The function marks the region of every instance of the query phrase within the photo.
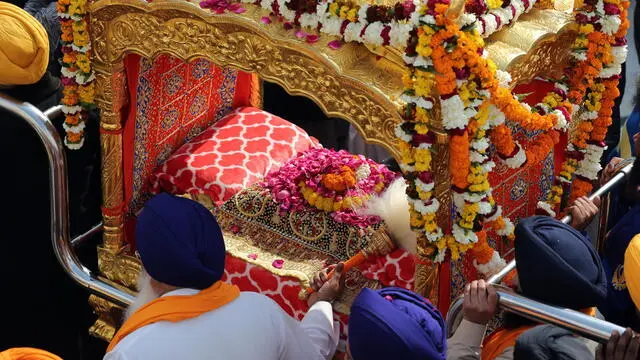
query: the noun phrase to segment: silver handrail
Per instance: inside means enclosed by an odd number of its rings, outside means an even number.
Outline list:
[[[55,107],[46,111],[47,115],[31,104],[20,102],[0,93],[0,108],[10,112],[26,121],[38,135],[46,150],[50,167],[51,227],[51,239],[55,255],[65,271],[74,281],[87,288],[91,292],[99,296],[122,306],[127,306],[133,302],[134,297],[128,293],[101,280],[80,262],[71,246],[69,231],[68,206],[68,192],[66,158],[62,142],[54,126],[46,115],[55,116],[59,109]]]
[[[629,164],[621,169],[607,182],[590,195],[588,199],[593,200],[597,197],[605,195],[615,187],[627,179],[631,172],[634,164]],[[452,303],[447,313],[446,319],[448,335],[451,336],[461,321],[462,319],[462,308],[464,297],[461,295]],[[516,264],[515,260],[511,260],[506,266],[487,280],[488,284],[499,284],[506,275],[516,268]],[[543,321],[567,328],[569,330],[574,331],[574,329],[563,326],[565,320],[561,317],[552,318],[554,317],[545,316],[545,317],[534,318],[535,321]],[[511,303],[503,303],[499,299],[499,304],[504,310],[517,313],[519,313],[511,308]],[[588,322],[582,321],[583,327],[581,331],[593,332]],[[571,216],[570,214],[562,218],[561,222],[567,224],[571,222]],[[532,301],[528,305],[543,306],[549,306]],[[563,313],[556,313],[564,317],[566,310],[560,309]],[[586,320],[589,316],[582,316],[581,319]],[[528,310],[535,313],[535,307]]]

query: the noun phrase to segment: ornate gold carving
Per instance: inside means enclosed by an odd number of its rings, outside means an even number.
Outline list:
[[[123,250],[115,252],[103,247],[98,247],[98,265],[100,272],[110,280],[116,282],[134,290],[137,288],[137,281],[141,268],[141,263],[136,257],[128,255]]]
[[[430,298],[430,301],[437,306],[438,300],[437,291],[433,292],[437,288],[438,270],[438,266],[434,264],[428,259],[418,257],[416,263],[416,267],[414,275],[414,291],[422,296]]]
[[[106,59],[106,63],[119,63],[126,53],[133,52],[151,58],[161,53],[169,53],[187,61],[199,57],[204,57],[221,66],[230,66],[245,71],[257,73],[263,79],[277,83],[294,95],[302,95],[313,99],[328,115],[348,119],[362,134],[366,141],[382,145],[394,154],[398,151],[392,143],[394,126],[401,120],[397,110],[399,105],[389,99],[399,97],[402,85],[399,69],[392,72],[392,67],[381,69],[377,68],[374,55],[370,55],[366,61],[352,62],[352,58],[362,58],[362,54],[355,54],[361,46],[346,46],[336,51],[327,52],[326,43],[307,45],[276,26],[266,27],[260,23],[261,9],[252,9],[242,16],[228,15],[211,17],[190,3],[166,2],[116,4],[112,1],[102,0],[91,5],[92,19],[105,29],[107,46],[100,47],[101,55],[95,58]],[[373,85],[371,79],[377,79]]]
[[[89,334],[93,336],[108,342],[112,339],[115,334],[117,328],[120,323],[124,313],[124,309],[108,301],[91,294],[89,298],[89,303],[93,310],[99,317],[89,330]]]

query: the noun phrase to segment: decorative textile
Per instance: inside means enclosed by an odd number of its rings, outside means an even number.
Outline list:
[[[188,199],[163,193],[156,196],[146,203],[144,208],[137,220],[136,231],[137,247],[144,267],[152,278],[166,284],[183,288],[206,289],[223,276],[225,259],[225,246],[223,236],[215,217],[203,206],[196,202]]]
[[[271,170],[277,168],[299,152],[318,146],[317,142],[301,129],[285,120],[258,109],[249,107],[238,109],[221,119],[214,125],[176,151],[152,176],[153,191],[157,192],[163,189],[172,193],[208,194],[214,201],[225,201],[238,192],[261,179]]]
[[[437,309],[426,299],[408,290],[399,288],[387,288],[376,291],[364,288],[353,303],[349,321],[349,347],[353,360],[401,359],[406,360],[416,359],[444,360],[446,356],[446,332],[444,319]]]
[[[523,360],[574,360],[591,359],[593,355],[583,340],[571,332],[552,325],[539,325],[519,336],[515,344],[514,355],[514,359]]]
[[[0,2],[0,85],[24,85],[36,83],[45,73],[49,59],[49,45],[48,36],[43,26],[32,16],[21,8],[6,2]]]
[[[125,190],[125,201],[129,215],[135,214],[150,197],[149,180],[155,168],[165,162],[174,151],[229,113],[238,104],[244,104],[249,99],[248,78],[245,74],[232,69],[221,69],[205,59],[199,59],[186,63],[165,53],[152,60],[135,55],[128,55],[125,64],[130,95],[129,110],[124,127],[123,155]],[[134,227],[129,226],[129,232]]]
[[[53,354],[43,350],[32,348],[14,348],[1,352],[0,353],[0,360],[61,360],[63,359]]]
[[[241,291],[255,291],[271,297],[290,315],[300,320],[307,310],[306,302],[299,298],[300,292],[308,286],[311,276],[328,265],[346,260],[368,244],[370,232],[375,231],[380,224],[373,224],[369,230],[337,222],[326,213],[308,207],[303,211],[279,213],[279,204],[274,201],[269,191],[257,184],[238,193],[216,210],[216,216],[223,230],[228,254],[225,269],[225,280],[240,287]],[[341,322],[342,345],[338,350],[338,358],[344,355],[349,308],[353,300],[363,287],[376,288],[383,286],[400,286],[413,289],[415,257],[404,250],[399,249],[383,257],[372,256],[359,267],[347,273],[345,294],[334,303],[335,317]]]
[[[626,327],[634,324],[633,320],[636,319],[635,312],[636,308],[630,296],[625,275],[625,252],[633,238],[640,233],[640,222],[637,221],[640,217],[640,204],[630,209],[617,223],[606,236],[605,247],[602,256],[602,261],[607,279],[607,300],[600,306],[600,310],[604,316],[606,320]]]
[[[515,227],[516,241],[515,253],[519,282],[523,295],[539,301],[576,310],[600,305],[606,297],[607,290],[604,270],[597,253],[590,241],[574,228],[548,216],[534,216],[523,220]]]
[[[630,243],[625,253],[624,268],[624,275],[626,280],[626,284],[632,299],[637,308],[640,308],[640,235],[636,235]]]
[[[109,353],[122,339],[136,330],[150,324],[162,321],[177,322],[194,318],[203,314],[221,307],[235,300],[240,294],[238,287],[234,285],[230,285],[221,281],[217,281],[212,285],[194,295],[187,296],[183,295],[169,296],[160,297],[139,308],[122,326],[115,335],[107,349]]]

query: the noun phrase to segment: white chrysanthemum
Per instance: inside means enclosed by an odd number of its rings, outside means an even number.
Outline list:
[[[614,35],[618,30],[621,23],[621,20],[619,16],[615,15],[605,15],[599,21],[602,26],[602,27],[601,31],[606,34],[610,35]]]
[[[316,7],[316,14],[321,18],[323,18],[326,14],[327,13],[330,2],[326,1],[327,2],[323,1],[319,3],[318,3]]]
[[[570,53],[576,60],[581,61],[586,61],[587,57],[586,52],[584,51],[574,51]]]
[[[457,242],[461,244],[477,243],[478,239],[476,234],[472,231],[467,230],[462,228],[455,223],[452,228],[452,234]]]
[[[434,259],[434,262],[437,263],[441,263],[445,260],[446,256],[446,249],[438,249],[438,252]]]
[[[515,155],[509,158],[503,160],[508,167],[514,169],[521,167],[526,161],[526,154],[522,147],[521,147],[519,143],[516,143],[517,147],[518,145],[518,150]]]
[[[528,111],[531,112],[531,106],[528,104],[523,102],[522,101],[521,106],[524,108]]]
[[[621,73],[621,65],[619,64],[613,64],[607,67],[603,67],[600,72],[599,75],[600,78],[606,79],[619,74]]]
[[[322,32],[329,35],[338,36],[340,35],[341,26],[343,22],[341,18],[334,16],[330,16],[320,20],[322,23],[321,33]]]
[[[498,205],[494,214],[490,217],[484,219],[484,222],[489,222],[497,220],[501,215],[502,217],[502,207]]]
[[[434,25],[436,24],[436,22],[435,18],[431,15],[423,15],[425,16],[421,16],[420,21],[427,24]]]
[[[604,8],[604,1],[600,0],[598,0],[596,3],[596,13],[600,13],[598,14],[603,15],[605,13]]]
[[[84,130],[85,128],[85,123],[86,122],[82,121],[77,125],[70,126],[65,122],[63,122],[63,127],[65,131],[70,131],[76,133],[78,133]]]
[[[361,4],[358,13],[358,22],[365,24],[367,24],[367,16],[366,16],[369,6],[366,2],[365,4]]]
[[[467,202],[472,203],[478,203],[485,199],[487,194],[483,193],[477,193],[465,192],[461,195],[463,195],[463,199]]]
[[[424,192],[428,192],[433,190],[435,185],[435,182],[425,183],[419,179],[416,179],[414,183],[415,183],[416,188]]]
[[[63,105],[62,104],[61,109],[64,114],[74,114],[79,112],[82,111],[82,107],[77,105],[71,106]]]
[[[469,118],[465,116],[464,109],[464,105],[461,99],[457,94],[447,99],[441,99],[441,114],[443,121],[443,125],[445,129],[450,130],[456,128],[463,129],[467,126]]]
[[[439,206],[439,203],[437,199],[433,198],[430,204],[426,204],[420,199],[411,199],[409,200],[412,204],[414,207],[414,209],[418,212],[423,215],[434,213],[438,210]]]
[[[492,34],[497,30],[498,26],[498,25],[494,16],[490,14],[489,14],[481,16],[481,17],[484,21],[485,26],[484,28],[484,32],[482,32],[483,38]]]
[[[507,218],[503,218],[504,223],[504,227],[501,229],[497,229],[496,233],[501,236],[508,236],[512,235],[515,229],[515,227],[511,220]]]
[[[74,44],[71,45],[72,49],[80,53],[86,53],[91,50],[91,45],[90,43],[82,47],[79,47]]]
[[[261,0],[260,5],[263,9],[267,9],[267,10],[271,11],[272,3],[273,5],[274,0]]]
[[[61,72],[62,76],[69,78],[75,78],[77,72],[69,70],[69,68],[63,66],[62,68],[61,66]]]
[[[474,24],[476,23],[477,19],[475,15],[471,13],[463,13],[463,14],[459,16],[456,20],[457,26],[461,27],[469,25]]]
[[[491,204],[486,201],[482,201],[478,203],[479,207],[478,213],[482,215],[484,215],[488,214],[492,211],[492,207]]]
[[[433,63],[431,59],[420,56],[418,56],[415,61],[414,64],[415,67],[424,67],[433,66]]]
[[[433,232],[427,232],[425,235],[428,241],[432,243],[438,241],[443,235],[442,231],[439,227]]]
[[[614,63],[618,64],[622,64],[626,60],[628,53],[628,48],[625,44],[624,46],[615,46],[611,47],[611,53],[614,59]]]
[[[517,17],[516,18],[512,18],[512,13],[510,9],[508,8],[500,8],[492,10],[493,14],[497,16],[500,18],[501,22],[500,28],[501,28],[507,25],[513,21],[517,20]],[[519,16],[519,14],[516,14],[516,16]]]
[[[473,264],[477,271],[484,275],[485,278],[488,278],[497,273],[506,266],[506,261],[500,257],[499,253],[494,250],[491,259],[485,264],[479,264],[476,259],[473,260]]]
[[[79,85],[83,85],[87,84],[92,81],[95,80],[95,76],[93,72],[88,76],[89,77],[82,75],[84,74],[76,73],[75,80]]]
[[[505,121],[505,116],[503,112],[498,108],[495,105],[491,104],[490,106],[489,104],[488,115],[488,120],[487,122],[489,126],[495,127],[504,123]]]
[[[556,217],[556,214],[552,207],[549,203],[543,201],[539,201],[537,204],[537,208],[543,210],[548,215],[552,217]]]
[[[501,87],[508,88],[510,83],[511,83],[512,79],[511,75],[507,72],[502,70],[497,70],[496,73],[496,78],[498,82]]]
[[[344,38],[346,42],[362,42],[362,38],[360,36],[361,32],[365,25],[365,23],[358,22],[356,23],[349,23],[345,29]]]
[[[364,37],[365,43],[380,46],[384,45],[384,40],[381,35],[385,25],[381,22],[378,21],[373,23],[369,24],[365,30]]]
[[[287,6],[288,0],[277,0],[277,2],[279,6],[279,11],[283,18],[287,20],[288,21],[294,21],[296,16],[295,11],[288,9]]]
[[[396,137],[401,140],[408,143],[409,142],[412,140],[412,135],[411,135],[407,133],[402,129],[401,124],[397,124],[394,130],[394,132]]]
[[[413,65],[417,58],[416,56],[412,56],[412,57],[405,55],[407,54],[402,54],[404,55],[402,56],[405,63],[409,65]]]
[[[396,23],[392,23],[390,33],[389,31],[390,43],[391,47],[406,48],[408,40],[410,36],[410,31],[412,30],[413,26],[410,24]]]
[[[459,193],[454,191],[453,193],[452,200],[453,198],[453,203],[458,212],[462,211],[463,208],[465,204],[464,193]]]
[[[483,163],[484,161],[488,159],[488,157],[475,151],[470,151],[470,161],[476,163]]]
[[[556,115],[557,121],[555,125],[554,124],[554,129],[565,131],[568,127],[569,123],[568,120],[570,119],[566,119],[563,112],[559,110],[554,110],[553,109],[552,114]]]
[[[365,162],[360,166],[356,169],[355,174],[358,181],[368,178],[371,174],[371,169],[368,163]]]
[[[432,148],[432,144],[428,143],[421,143],[418,145],[418,149],[427,150]]]
[[[401,168],[402,172],[406,173],[411,172],[415,172],[415,166],[413,165],[409,165],[402,163],[400,163],[399,166]]]
[[[420,23],[420,18],[421,16],[419,12],[417,11],[413,11],[415,12],[412,12],[409,19],[409,23],[415,26],[418,26]]]
[[[314,28],[314,29],[318,27],[319,18],[316,14],[304,13],[299,17],[299,22],[302,27]]]
[[[511,0],[511,5],[514,6],[516,15],[514,16],[518,17],[523,14],[526,10],[524,5],[522,1],[520,0],[513,0],[512,2]],[[530,3],[532,2],[531,0]]]
[[[584,177],[590,180],[595,180],[598,178],[598,174],[602,168],[600,164],[600,160],[605,149],[606,148],[597,145],[589,144],[585,150],[585,154],[583,160],[579,161],[578,167],[575,173]]]
[[[597,118],[598,117],[598,113],[595,111],[584,111],[586,112],[582,112],[580,116],[580,119],[584,121],[585,120],[593,120]]]
[[[557,82],[553,85],[555,85],[555,88],[557,88],[565,92],[569,91],[568,90],[568,86],[562,83],[558,82]]]
[[[84,137],[81,138],[80,142],[76,143],[72,143],[68,141],[66,137],[65,136],[64,143],[67,148],[68,148],[72,150],[76,150],[81,149],[84,143]]]
[[[495,162],[491,161],[484,162],[481,166],[486,173],[491,172],[495,166]]]
[[[471,141],[470,145],[474,150],[482,152],[486,150],[489,146],[489,142],[487,138],[482,138]]]

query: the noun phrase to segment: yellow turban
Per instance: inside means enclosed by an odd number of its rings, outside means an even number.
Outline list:
[[[49,45],[48,36],[43,26],[32,16],[17,6],[4,2],[0,2],[0,85],[22,85],[33,84],[40,80],[46,71],[49,59]]]
[[[46,351],[32,348],[13,348],[0,353],[0,360],[63,360],[59,357]]]
[[[630,242],[625,252],[624,261],[624,275],[627,288],[633,301],[637,308],[640,308],[640,234],[637,234]]]

